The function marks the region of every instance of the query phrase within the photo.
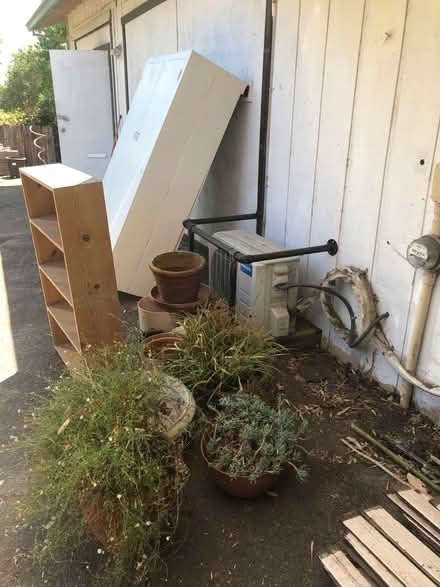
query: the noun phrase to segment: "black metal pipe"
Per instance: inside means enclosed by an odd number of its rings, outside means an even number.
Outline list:
[[[251,213],[247,214],[241,214],[225,216],[217,217],[208,217],[196,219],[186,219],[183,221],[183,225],[186,229],[190,230],[191,226],[197,225],[210,224],[223,223],[228,222],[250,220],[255,220],[257,217],[257,213]]]
[[[194,232],[190,227],[188,237],[189,235],[189,250],[190,252],[194,252],[195,237]]]
[[[246,255],[229,246],[214,236],[207,233],[202,229],[196,225],[190,220],[185,220],[184,225],[191,233],[196,234],[208,242],[220,249],[228,253],[238,262],[247,264],[259,261],[271,260],[312,254],[326,252],[331,255],[336,255],[338,248],[336,241],[330,239],[326,244],[312,247],[307,247],[296,249],[286,249],[270,253],[251,255]]]
[[[286,249],[275,252],[255,255],[245,255],[238,252],[234,253],[234,257],[237,261],[246,264],[261,261],[271,260],[289,257],[293,257],[325,252],[329,253],[331,255],[335,255],[337,251],[337,243],[332,238],[324,245],[305,247],[297,249]]]
[[[266,192],[267,141],[269,112],[271,74],[273,31],[272,0],[266,0],[264,43],[262,74],[261,106],[260,115],[259,158],[258,171],[256,234],[263,235],[264,229],[265,202]]]

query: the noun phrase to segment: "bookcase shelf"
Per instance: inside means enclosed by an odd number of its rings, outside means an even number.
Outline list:
[[[98,180],[76,170],[60,164],[20,168],[26,205],[53,342],[58,353],[69,368],[77,366],[81,354],[88,345],[110,344],[121,337],[120,312],[102,183]]]

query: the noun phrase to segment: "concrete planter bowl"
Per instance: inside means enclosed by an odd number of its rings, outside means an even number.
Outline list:
[[[160,298],[168,304],[184,304],[197,301],[201,278],[201,273],[205,265],[205,260],[200,254],[182,251],[175,251],[161,254],[155,257],[152,261],[149,266],[155,278]]]
[[[201,454],[208,468],[209,474],[218,487],[227,493],[235,497],[246,498],[252,498],[257,497],[263,494],[268,490],[272,488],[279,478],[279,474],[267,473],[255,481],[250,481],[248,477],[243,477],[233,478],[210,463],[206,455],[206,446],[208,439],[208,434],[206,431],[201,438]]]

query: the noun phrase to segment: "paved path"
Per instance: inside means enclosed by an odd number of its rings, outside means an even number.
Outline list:
[[[25,492],[25,477],[24,462],[20,453],[7,448],[22,432],[31,405],[44,390],[46,377],[61,369],[61,364],[52,346],[28,224],[22,190],[19,180],[0,180],[0,444],[2,449],[0,453],[0,586],[11,587],[18,584],[15,578],[16,565],[21,555],[21,549],[16,540],[15,527],[15,504]]]

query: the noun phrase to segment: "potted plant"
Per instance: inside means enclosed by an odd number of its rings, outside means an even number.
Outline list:
[[[196,314],[187,316],[181,323],[182,329],[180,342],[176,346],[178,352],[163,355],[165,370],[182,381],[193,393],[196,399],[206,402],[219,395],[241,389],[249,382],[272,376],[276,370],[275,361],[283,352],[283,347],[276,343],[273,338],[249,320],[241,318],[223,302],[217,302],[216,304],[199,309]]]
[[[163,424],[168,416],[169,398],[170,378],[157,370],[145,370],[144,341],[140,338],[134,341],[121,343],[89,352],[78,370],[59,379],[49,386],[49,402],[35,412],[31,434],[24,442],[28,457],[32,464],[31,491],[21,508],[26,524],[39,527],[42,535],[37,537],[34,555],[45,561],[94,538],[100,542],[98,552],[110,553],[105,569],[113,583],[126,585],[130,582],[145,582],[160,560],[161,551],[171,538],[177,524],[182,492],[187,478],[187,469],[182,459],[183,442],[166,440],[163,433]]]
[[[274,484],[283,468],[288,464],[294,469],[297,479],[303,482],[307,477],[308,472],[305,465],[301,463],[301,453],[298,447],[299,440],[303,439],[307,424],[304,420],[299,420],[293,412],[279,408],[273,409],[257,395],[242,391],[221,397],[215,419],[202,437],[201,447],[203,457],[215,482],[224,490],[232,495],[242,497],[252,497],[262,494]]]

